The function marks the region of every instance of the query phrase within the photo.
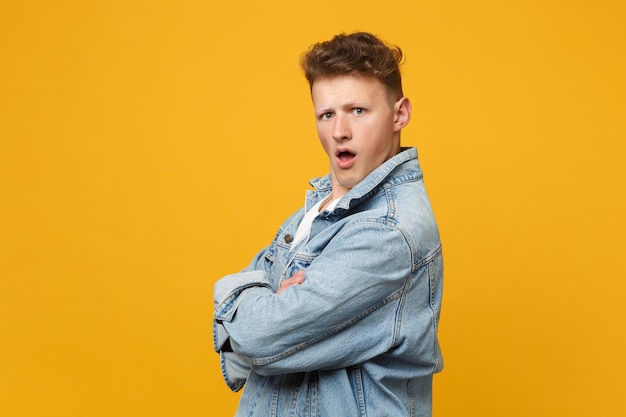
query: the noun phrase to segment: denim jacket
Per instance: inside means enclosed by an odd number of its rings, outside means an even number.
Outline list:
[[[306,210],[332,191],[329,176],[312,180],[315,189],[307,192],[305,207],[294,214],[280,227],[270,246],[262,250],[244,271],[224,277],[214,285],[214,349],[220,354],[223,377],[234,392],[245,386],[236,416],[319,416],[326,417],[431,416],[432,375],[441,370],[443,365],[437,337],[442,292],[443,264],[439,233],[424,186],[416,148],[406,148],[371,173],[344,196],[331,212],[324,212],[313,221],[309,237],[292,247],[293,236]],[[305,270],[305,281],[276,295],[280,282],[300,270]]]

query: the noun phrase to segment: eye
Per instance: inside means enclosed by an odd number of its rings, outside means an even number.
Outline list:
[[[363,108],[358,107],[353,109],[353,113],[358,116],[363,115],[365,113],[365,109]]]
[[[318,117],[322,120],[328,120],[332,118],[333,117],[333,113],[331,112],[327,112],[322,114]]]

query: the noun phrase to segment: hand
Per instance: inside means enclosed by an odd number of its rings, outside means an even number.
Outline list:
[[[296,272],[293,276],[281,282],[280,286],[277,292],[277,294],[281,294],[283,292],[288,288],[291,286],[295,285],[299,285],[303,283],[305,279],[304,278],[304,270],[299,270],[301,271]]]

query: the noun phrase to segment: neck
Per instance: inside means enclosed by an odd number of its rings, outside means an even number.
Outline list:
[[[318,211],[321,212],[327,207],[329,203],[335,199],[334,194],[331,192],[323,201],[320,205]]]

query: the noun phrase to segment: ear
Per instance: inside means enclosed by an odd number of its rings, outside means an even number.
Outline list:
[[[398,132],[408,124],[410,120],[412,108],[409,100],[407,97],[403,97],[397,101],[394,106],[394,132]]]

